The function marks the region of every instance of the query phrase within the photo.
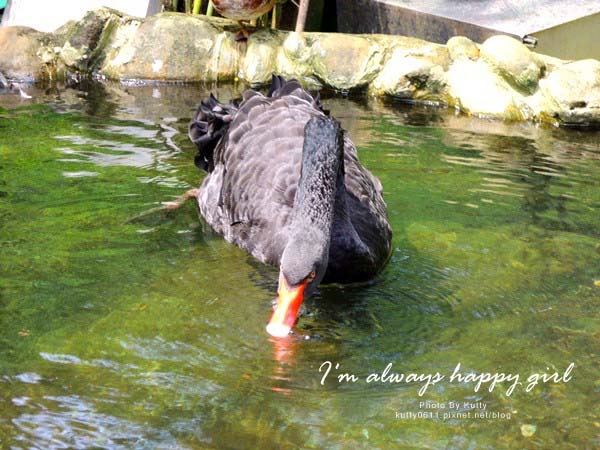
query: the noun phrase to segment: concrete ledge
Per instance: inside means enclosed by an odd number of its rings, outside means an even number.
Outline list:
[[[600,62],[596,60],[565,61],[532,52],[518,41],[506,36],[494,36],[479,45],[463,37],[453,37],[445,45],[399,36],[314,33],[297,33],[266,29],[254,31],[246,44],[234,41],[237,25],[227,20],[171,13],[166,13],[142,19],[127,16],[110,9],[101,9],[87,15],[80,22],[71,22],[55,32],[46,34],[19,27],[0,28],[0,70],[9,78],[27,80],[61,79],[73,75],[125,80],[209,82],[239,79],[252,84],[266,84],[273,73],[298,78],[306,83],[340,90],[365,89],[376,96],[390,96],[408,100],[433,102],[458,109],[466,114],[509,120],[529,120],[581,126],[600,125]]]

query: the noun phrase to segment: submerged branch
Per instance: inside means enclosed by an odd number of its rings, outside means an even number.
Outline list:
[[[155,207],[141,213],[125,221],[125,223],[133,223],[139,220],[155,213],[175,211],[185,204],[187,200],[194,199],[198,196],[198,189],[194,188],[187,191],[176,199],[172,201],[162,203],[161,206]]]

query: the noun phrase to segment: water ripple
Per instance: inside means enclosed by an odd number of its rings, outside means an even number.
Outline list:
[[[157,449],[188,448],[180,444],[167,430],[156,430],[144,425],[137,424],[125,419],[98,412],[91,403],[74,394],[69,396],[44,396],[44,404],[36,406],[37,411],[23,413],[11,421],[20,432],[13,441],[18,444],[33,448],[53,450],[66,449],[87,449],[91,448],[106,449],[126,449],[134,447],[138,449]]]

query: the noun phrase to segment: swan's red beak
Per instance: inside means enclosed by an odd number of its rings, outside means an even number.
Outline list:
[[[295,288],[290,288],[287,283],[284,276],[280,272],[277,304],[276,308],[266,328],[267,332],[274,337],[284,337],[288,335],[291,329],[295,324],[299,308],[303,301],[303,297],[304,291],[308,282],[304,282]]]

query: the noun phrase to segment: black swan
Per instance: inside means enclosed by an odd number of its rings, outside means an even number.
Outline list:
[[[242,99],[226,105],[220,103],[212,96],[201,104],[189,126],[189,136],[199,149],[195,165],[208,172],[196,194],[200,213],[212,228],[230,242],[247,251],[260,261],[280,268],[277,306],[266,328],[270,334],[279,337],[287,336],[297,320],[297,314],[304,297],[310,295],[322,281],[344,283],[363,281],[376,275],[386,262],[390,253],[392,232],[388,221],[380,183],[358,160],[356,148],[343,131],[338,121],[326,114],[321,107],[318,95],[314,98],[296,81],[274,76],[268,96],[246,89]]]

